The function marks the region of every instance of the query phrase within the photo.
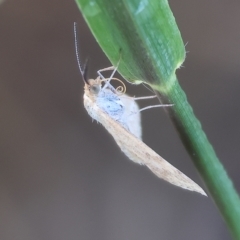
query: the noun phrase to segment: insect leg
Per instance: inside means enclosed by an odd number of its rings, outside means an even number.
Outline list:
[[[105,78],[102,74],[102,72],[106,71],[115,70],[115,67],[113,66],[109,67],[106,68],[102,69],[101,69],[97,71],[98,75],[103,79],[105,79]],[[115,73],[115,72],[114,71],[114,73]]]
[[[139,109],[139,112],[149,109],[159,107],[170,107],[174,105],[175,104],[159,104],[157,105],[153,105],[149,106]]]
[[[152,99],[157,97],[157,95],[154,95],[152,96],[137,97],[133,97],[134,100],[141,100],[148,99]]]
[[[117,70],[119,65],[120,61],[118,62],[116,67],[113,66],[98,70],[97,72],[99,76],[103,79],[105,79],[101,72],[106,71],[113,70],[112,74],[111,75],[105,83],[104,87],[103,85],[103,89],[104,89],[111,84],[110,83],[110,82]]]

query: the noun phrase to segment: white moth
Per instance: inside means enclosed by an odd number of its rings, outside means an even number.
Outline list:
[[[113,137],[116,142],[121,149],[128,157],[130,159],[136,163],[147,166],[155,175],[172,184],[187,190],[194,191],[206,195],[203,189],[188,177],[165,160],[149,147],[141,141],[141,128],[140,111],[135,101],[135,100],[148,98],[149,97],[137,98],[132,98],[124,94],[122,94],[110,84],[110,80],[116,80],[113,76],[117,68],[112,67],[97,71],[99,76],[95,79],[86,79],[86,69],[82,70],[80,65],[77,46],[76,49],[77,57],[80,70],[85,83],[84,90],[84,105],[89,115],[98,122],[102,124]],[[114,68],[114,70],[110,78],[105,79],[101,73],[101,71],[109,70]]]

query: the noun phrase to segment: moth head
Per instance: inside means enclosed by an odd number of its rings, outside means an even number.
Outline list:
[[[101,81],[99,77],[95,79],[89,79],[86,81],[85,82],[85,91],[87,91],[91,94],[93,95],[97,95],[100,92],[101,88]]]
[[[94,80],[95,79],[88,79],[87,75],[88,71],[88,64],[87,66],[88,61],[85,62],[87,63],[85,63],[83,68],[84,69],[80,68],[80,73],[81,71],[82,78],[85,84],[84,88],[86,93],[88,93],[92,95],[97,95],[101,89],[101,81],[99,77],[98,78]]]

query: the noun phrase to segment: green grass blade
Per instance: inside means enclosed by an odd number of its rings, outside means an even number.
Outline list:
[[[82,0],[77,2],[86,20],[98,42],[112,63],[116,65],[120,58],[120,49],[122,50],[121,59],[121,63],[119,67],[119,71],[128,81],[148,81],[152,83],[158,83],[160,79],[168,80],[171,76],[175,74],[175,70],[181,65],[185,58],[185,50],[181,36],[171,11],[165,11],[169,9],[167,1],[160,1],[160,5],[153,1],[119,1],[115,0],[111,1],[106,1],[102,0],[96,1]],[[160,76],[155,74],[155,69],[159,69]],[[152,5],[145,6],[148,2]]]
[[[178,131],[183,142],[202,178],[208,190],[226,222],[232,234],[236,239],[240,239],[240,201],[231,181],[222,165],[218,159],[213,149],[194,114],[191,107],[187,101],[186,97],[177,80],[175,73],[177,68],[179,68],[185,59],[185,48],[179,31],[172,13],[166,0],[76,0],[79,7],[86,21],[99,44],[112,63],[115,67],[121,57],[121,61],[118,70],[121,75],[129,81],[135,82],[139,82],[143,81],[149,84],[158,91],[164,103],[173,103],[175,106],[169,109],[169,114],[174,124]]]

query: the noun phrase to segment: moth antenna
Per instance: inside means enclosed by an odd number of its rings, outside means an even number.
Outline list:
[[[87,68],[88,58],[86,61],[83,68],[82,68],[80,60],[79,51],[78,37],[77,30],[77,24],[78,23],[74,22],[74,39],[75,47],[75,51],[77,62],[82,78],[85,83],[87,83],[87,74],[88,66]]]

